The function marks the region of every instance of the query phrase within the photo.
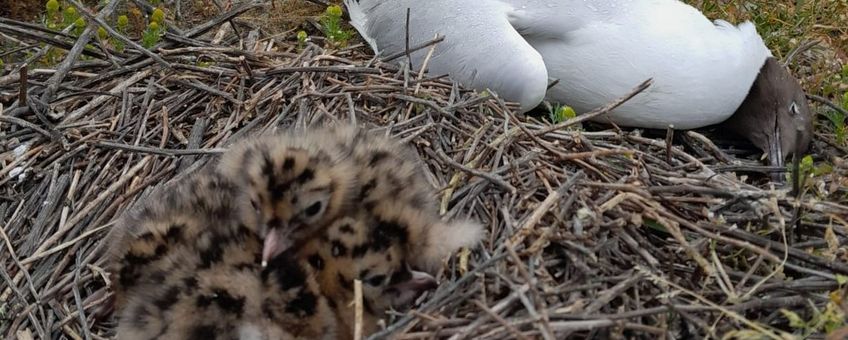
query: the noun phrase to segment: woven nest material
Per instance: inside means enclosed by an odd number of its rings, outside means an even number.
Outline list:
[[[488,234],[479,248],[448,261],[439,290],[425,295],[413,311],[393,316],[376,338],[388,335],[401,339],[436,338],[531,338],[665,336],[679,338],[735,334],[779,337],[784,332],[803,333],[780,310],[787,309],[807,321],[827,311],[844,314],[844,287],[836,278],[847,274],[848,210],[844,189],[848,167],[842,152],[817,147],[820,157],[832,157],[834,167],[816,190],[783,190],[756,173],[776,170],[755,166],[693,131],[655,138],[605,125],[592,130],[578,126],[589,117],[603,115],[612,106],[556,124],[512,114],[514,105],[465,89],[443,78],[431,78],[373,57],[363,45],[331,50],[321,48],[319,37],[301,47],[295,41],[266,36],[232,19],[258,4],[242,4],[193,29],[169,32],[162,43],[144,54],[130,46],[120,54],[93,43],[78,61],[78,50],[54,69],[30,69],[23,83],[18,71],[0,77],[1,130],[0,213],[2,224],[0,334],[8,338],[113,338],[114,318],[101,308],[110,293],[99,248],[112,220],[152,188],[197,168],[232,142],[275,129],[350,122],[383,131],[415,146],[428,166],[429,180],[439,187],[440,208],[447,217],[470,216],[485,223]],[[46,43],[66,49],[87,44],[85,40],[0,18],[0,33],[31,43]],[[651,84],[634,84],[634,94]],[[241,29],[227,32],[228,21]],[[822,336],[825,327],[810,331]]]

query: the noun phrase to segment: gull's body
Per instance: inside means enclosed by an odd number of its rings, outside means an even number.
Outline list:
[[[520,103],[522,111],[530,111],[544,99],[571,106],[580,114],[599,107],[626,94],[643,81],[653,78],[653,85],[599,120],[634,127],[691,129],[723,122],[736,113],[746,98],[754,102],[742,114],[757,116],[761,126],[744,126],[738,129],[751,140],[754,134],[774,134],[775,120],[783,120],[779,110],[797,112],[800,121],[782,125],[802,126],[808,129],[796,144],[793,130],[778,134],[788,140],[781,150],[806,149],[813,128],[802,91],[794,78],[774,75],[766,78],[760,71],[774,59],[752,23],[746,22],[735,26],[722,20],[711,21],[696,9],[677,0],[442,0],[345,0],[353,25],[376,52],[385,55],[405,51],[407,36],[411,47],[441,35],[445,38],[437,45],[427,66],[430,73],[436,75],[446,74],[466,86],[481,90],[490,89],[505,99]],[[767,98],[748,98],[755,82],[771,82],[783,92],[765,93]],[[428,51],[424,49],[411,53],[412,67],[420,67]],[[555,78],[560,81],[548,90],[547,85]],[[407,33],[406,10],[411,13]],[[764,149],[780,149],[773,146],[756,145]],[[769,131],[760,131],[765,124]]]
[[[422,43],[441,33],[446,39],[437,46],[428,70],[435,74],[448,74],[465,85],[479,89],[489,88],[506,99],[519,102],[523,110],[533,109],[544,98],[572,106],[578,112],[586,112],[618,98],[646,79],[654,78],[651,87],[614,111],[611,117],[614,122],[627,126],[654,128],[665,128],[670,124],[682,129],[694,128],[721,122],[731,116],[743,101],[766,58],[772,56],[751,23],[735,26],[723,21],[711,22],[694,8],[675,0],[611,1],[494,0],[474,1],[439,0],[423,2],[411,0],[359,0],[360,11],[350,10],[353,23],[375,50],[388,54],[401,51],[406,47],[405,10],[410,7],[410,44]],[[427,50],[414,53],[413,64],[419,67]],[[545,93],[549,79],[559,79],[559,83]]]

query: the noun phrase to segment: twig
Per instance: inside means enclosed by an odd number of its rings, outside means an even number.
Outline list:
[[[20,76],[19,95],[19,106],[25,107],[28,105],[27,102],[28,94],[27,90],[28,80],[28,64],[23,64],[19,71]]]
[[[400,57],[406,56],[408,53],[412,53],[422,49],[427,48],[438,43],[443,41],[445,37],[442,35],[438,35],[437,37],[431,40],[415,45],[411,47],[408,47],[403,51],[392,54],[381,59],[384,62],[390,62]]]
[[[672,145],[674,133],[674,125],[670,124],[667,129],[666,134],[665,140],[666,144],[666,162],[670,165],[672,165]]]
[[[153,147],[148,147],[124,144],[105,141],[94,143],[95,146],[106,148],[112,148],[124,150],[141,153],[169,156],[180,156],[203,155],[214,155],[223,153],[225,149],[218,148],[210,149],[169,149]]]
[[[570,126],[575,125],[607,113],[621,105],[637,95],[649,87],[653,84],[653,79],[650,78],[637,86],[627,94],[606,105],[586,113],[540,130],[535,132],[535,136],[541,136],[555,131],[564,129]]]
[[[808,98],[823,104],[827,106],[836,111],[840,112],[843,116],[844,117],[848,117],[848,110],[847,110],[836,104],[826,98],[817,95],[811,94],[807,94],[807,98]]]
[[[444,153],[444,151],[440,149],[436,149],[436,153],[442,160],[446,162],[453,167],[466,172],[472,175],[484,178],[493,183],[508,191],[509,193],[514,194],[516,193],[516,188],[496,175],[475,169],[465,166],[457,162]]]

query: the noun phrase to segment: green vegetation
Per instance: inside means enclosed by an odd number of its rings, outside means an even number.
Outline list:
[[[576,117],[577,115],[575,110],[571,107],[566,105],[554,104],[549,113],[549,119],[553,124],[557,124],[568,120]],[[574,124],[566,128],[569,130],[582,130],[582,124]]]
[[[340,6],[332,5],[327,7],[323,15],[321,16],[320,21],[324,35],[332,46],[341,47],[346,46],[348,42],[354,35],[353,31],[345,28],[342,18],[342,10]]]
[[[166,30],[165,17],[165,12],[162,7],[156,7],[150,15],[147,21],[137,7],[133,6],[127,9],[128,14],[119,14],[115,21],[114,28],[122,35],[132,38],[133,32],[140,33],[140,44],[146,48],[151,48],[157,44]],[[43,23],[48,29],[61,30],[72,25],[71,35],[80,35],[88,23],[79,14],[75,8],[67,4],[61,3],[57,0],[48,0],[45,5],[46,13]],[[122,41],[111,36],[103,27],[97,29],[96,39],[102,44],[113,48],[119,52],[123,52],[125,46]],[[52,65],[62,56],[50,51],[45,58],[45,64]],[[154,6],[158,6],[159,1],[150,1]],[[134,18],[131,23],[130,16]]]
[[[848,277],[837,274],[837,281],[839,284],[839,288],[829,294],[829,301],[824,310],[820,310],[813,305],[809,306],[814,309],[812,317],[808,320],[805,320],[796,313],[785,309],[780,309],[780,311],[789,322],[790,327],[791,327],[801,334],[802,338],[806,338],[816,333],[822,332],[826,334],[830,333],[846,325],[846,317],[845,313],[840,306],[845,298],[843,291],[845,286],[848,281]]]
[[[129,21],[127,15],[120,15],[117,20],[116,27],[115,27],[118,32],[126,36],[128,27],[128,23]],[[123,41],[116,39],[110,41],[113,46],[114,46],[117,51],[122,52],[124,51],[125,46]]]
[[[141,45],[148,49],[157,44],[165,31],[164,12],[161,8],[155,8],[150,17],[150,21],[145,29],[142,33],[142,40]]]
[[[549,114],[550,118],[553,123],[560,123],[569,119],[576,117],[576,113],[574,109],[569,106],[565,106],[557,104],[558,105],[554,105]]]
[[[848,146],[848,138],[846,138],[846,117],[842,112],[834,110],[829,110],[824,113],[824,115],[828,120],[831,124],[830,129],[831,127],[834,137],[835,144],[843,146]],[[848,105],[843,104],[843,108],[848,109]],[[846,92],[846,98],[848,98],[848,92]]]
[[[300,49],[304,48],[308,38],[308,34],[304,31],[302,30],[297,33],[298,47]]]

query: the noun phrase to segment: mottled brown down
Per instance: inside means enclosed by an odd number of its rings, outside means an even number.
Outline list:
[[[259,264],[261,245],[256,214],[231,180],[211,170],[207,169],[180,182],[157,191],[121,218],[109,236],[111,248],[113,288],[116,294],[115,303],[119,322],[117,333],[119,339],[257,339],[268,338],[291,339],[335,339],[336,323],[333,314],[319,290],[311,270],[286,257],[278,257],[263,269]]]

